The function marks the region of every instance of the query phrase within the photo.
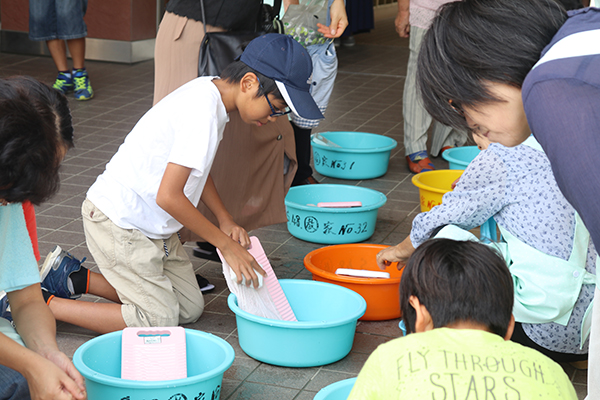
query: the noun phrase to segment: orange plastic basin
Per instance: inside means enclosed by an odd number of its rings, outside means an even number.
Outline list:
[[[385,271],[390,273],[390,279],[353,277],[336,275],[335,271],[339,268],[345,268],[381,271],[376,262],[376,254],[382,249],[389,246],[373,244],[343,244],[320,248],[307,254],[304,259],[304,265],[312,274],[314,280],[336,284],[350,289],[361,295],[367,303],[367,309],[361,320],[385,320],[397,318],[401,316],[399,301],[399,288],[402,272],[397,270],[397,262],[388,267]]]

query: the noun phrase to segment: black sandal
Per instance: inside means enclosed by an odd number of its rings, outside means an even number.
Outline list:
[[[196,242],[198,247],[193,249],[193,255],[198,258],[207,259],[212,261],[221,262],[220,258],[216,250],[216,247],[211,244],[207,242]]]
[[[198,285],[202,293],[206,293],[210,292],[214,290],[215,286],[208,281],[207,279],[196,273],[196,277]]]

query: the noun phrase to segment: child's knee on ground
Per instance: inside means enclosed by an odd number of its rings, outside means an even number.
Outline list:
[[[201,315],[204,309],[204,301],[199,291],[199,300],[195,303],[190,301],[186,302],[184,306],[178,303],[174,304],[161,304],[157,303],[152,307],[144,309],[137,305],[133,304],[123,304],[121,308],[123,318],[128,327],[138,327],[177,326],[180,324],[184,324],[196,322]]]

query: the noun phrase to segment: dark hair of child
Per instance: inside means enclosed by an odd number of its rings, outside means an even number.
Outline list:
[[[409,333],[415,332],[416,312],[409,302],[410,296],[415,296],[427,309],[431,316],[435,328],[445,327],[457,322],[472,322],[484,325],[491,332],[505,337],[511,318],[514,299],[512,278],[504,260],[491,247],[472,241],[457,241],[449,239],[431,239],[419,246],[408,261],[402,276],[400,287],[400,305],[405,325]]]
[[[17,76],[0,80],[0,198],[7,202],[22,202],[26,200],[37,205],[54,195],[59,190],[59,166],[66,151],[73,146],[73,126],[67,100],[64,95],[31,77]]]
[[[264,95],[271,94],[278,100],[284,100],[274,80],[263,75],[241,61],[235,61],[230,64],[221,72],[220,77],[228,83],[238,83],[248,73],[252,73],[256,75],[260,82],[260,85],[256,97],[260,97]]]
[[[456,128],[469,130],[466,120],[460,111],[463,106],[475,107],[479,104],[497,100],[487,89],[486,82],[500,83],[520,88],[526,76],[538,60],[542,51],[567,19],[567,14],[563,7],[555,0],[465,0],[445,4],[438,9],[438,14],[424,38],[418,58],[417,80],[426,110],[438,121]]]

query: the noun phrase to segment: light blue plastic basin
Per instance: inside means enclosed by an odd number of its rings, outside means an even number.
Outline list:
[[[85,379],[87,392],[89,400],[121,399],[126,398],[130,400],[169,399],[178,394],[183,394],[189,399],[198,398],[202,393],[208,399],[218,399],[220,396],[223,374],[231,365],[234,359],[234,351],[230,344],[218,337],[208,333],[186,329],[187,371],[189,376],[183,379],[164,381],[137,381],[121,379],[121,331],[111,333],[96,337],[85,343],[77,349],[73,357],[73,363]]]
[[[467,165],[478,155],[480,151],[477,146],[464,146],[462,147],[451,148],[443,152],[442,157],[449,162],[449,169],[466,169]]]
[[[350,378],[345,380],[339,381],[329,385],[322,389],[315,395],[314,400],[346,400],[348,397],[352,389],[357,378]]]
[[[329,184],[295,186],[290,189],[285,199],[285,203],[288,221],[287,225],[290,233],[297,238],[311,242],[325,244],[341,244],[354,243],[366,240],[372,236],[374,232],[377,218],[378,209],[386,203],[387,199],[385,195],[375,190],[356,186]],[[362,207],[342,208],[327,208],[315,207],[320,202],[344,202],[346,201],[362,201]]]
[[[285,279],[279,281],[283,290],[298,321],[286,321],[263,318],[244,311],[238,307],[237,298],[233,293],[228,296],[228,306],[236,315],[239,343],[243,351],[252,358],[270,364],[289,367],[310,367],[324,365],[340,360],[350,352],[353,343],[357,321],[366,311],[366,301],[354,291],[337,285],[317,281]]]
[[[312,137],[313,158],[316,171],[325,176],[334,178],[356,180],[377,178],[384,175],[387,171],[391,150],[397,146],[397,142],[392,138],[376,134],[360,132],[327,132],[320,134],[341,147],[326,145]]]

